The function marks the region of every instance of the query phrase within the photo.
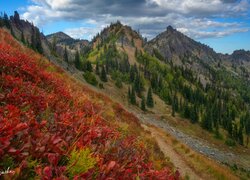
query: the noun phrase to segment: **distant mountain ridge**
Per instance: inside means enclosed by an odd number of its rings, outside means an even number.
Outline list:
[[[53,43],[53,40],[55,40],[57,44],[72,46],[71,47],[77,46],[77,44],[81,44],[83,46],[88,46],[90,41],[86,40],[75,39],[66,34],[67,33],[61,32],[56,32],[58,33],[54,33],[46,36],[46,37],[50,43]]]

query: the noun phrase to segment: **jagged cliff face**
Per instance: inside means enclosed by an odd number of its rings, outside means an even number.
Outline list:
[[[231,55],[225,54],[227,55],[222,54],[220,55],[222,60],[222,64],[223,64],[229,68],[233,71],[239,76],[242,76],[247,79],[250,80],[250,51],[240,50],[235,50]]]
[[[163,56],[166,60],[170,60],[183,59],[184,57],[188,57],[192,56],[208,62],[209,61],[215,61],[218,59],[218,55],[212,49],[207,46],[195,41],[174,29],[170,26],[168,26],[166,31],[160,34],[146,44],[145,48],[150,54],[154,54],[154,49],[158,50]]]
[[[37,37],[35,38],[40,39],[42,48],[43,49],[43,53],[46,57],[51,58],[52,58],[51,52],[50,49],[50,44],[47,40],[43,33],[40,33],[39,29],[29,22],[24,20],[21,20],[18,13],[16,11],[13,17],[12,15],[10,18],[10,24],[13,31],[13,33],[17,38],[21,40],[23,35],[24,40],[27,44],[31,45],[32,43],[32,37]]]
[[[230,58],[233,62],[238,63],[250,62],[250,51],[241,50],[237,50],[233,52],[230,56]]]

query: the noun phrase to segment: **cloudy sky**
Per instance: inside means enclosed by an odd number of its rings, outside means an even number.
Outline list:
[[[172,25],[175,28],[194,39],[213,47],[217,52],[230,53],[236,49],[243,49],[250,50],[250,0],[25,0],[0,1],[0,11],[4,11],[12,15],[14,10],[18,10],[22,18],[31,21],[41,29],[46,35],[58,31],[62,31],[75,38],[90,39],[103,28],[112,22],[119,20],[123,23],[131,26],[136,30],[140,30],[142,35],[150,39],[159,33],[165,30],[168,25]]]

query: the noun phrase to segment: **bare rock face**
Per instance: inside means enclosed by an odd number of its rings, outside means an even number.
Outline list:
[[[230,59],[234,62],[237,63],[246,62],[250,62],[250,51],[241,50],[237,50],[235,51],[230,55]]]
[[[51,57],[50,44],[47,40],[43,33],[41,33],[39,29],[31,23],[27,21],[20,19],[20,17],[17,11],[15,11],[13,16],[10,16],[10,21],[12,32],[13,30],[13,35],[18,39],[25,42],[27,45],[32,46],[32,43],[34,43],[34,38],[36,42],[39,41],[41,45],[42,51],[45,56],[49,58]],[[22,39],[23,37],[23,41]]]
[[[157,49],[163,56],[166,60],[170,60],[176,57],[182,58],[186,56],[194,56],[202,60],[207,61],[215,61],[218,59],[218,55],[213,51],[213,49],[205,45],[195,41],[192,39],[186,36],[175,29],[171,26],[168,26],[166,31],[160,34],[146,44],[145,49],[151,54],[153,54],[154,49]]]

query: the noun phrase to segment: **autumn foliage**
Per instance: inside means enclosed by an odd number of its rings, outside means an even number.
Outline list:
[[[179,175],[178,171],[174,173],[168,166],[157,171],[149,159],[148,151],[143,144],[137,142],[137,137],[133,135],[122,135],[116,126],[112,126],[103,118],[102,113],[103,107],[92,102],[90,97],[83,93],[74,91],[74,87],[65,80],[66,74],[62,72],[59,68],[51,64],[43,57],[28,49],[23,47],[11,37],[8,32],[4,30],[0,30],[0,139],[0,170],[8,167],[7,164],[17,173],[5,175],[6,178],[16,178],[21,177],[25,179],[29,177],[44,179],[66,179],[70,178],[81,179],[178,179]]]

